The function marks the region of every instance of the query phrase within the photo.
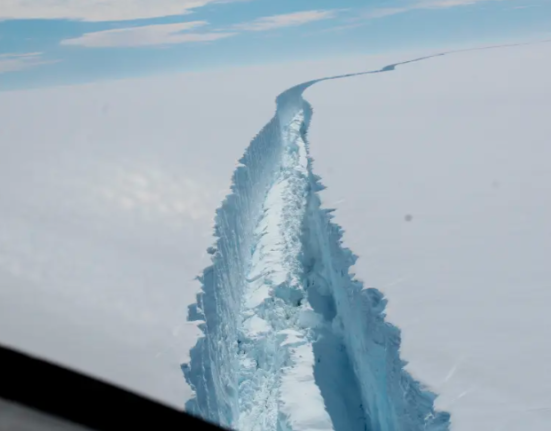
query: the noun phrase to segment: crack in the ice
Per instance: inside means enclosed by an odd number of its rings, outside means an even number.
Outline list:
[[[251,143],[234,173],[232,191],[216,214],[216,247],[208,248],[214,262],[201,276],[202,291],[197,297],[197,303],[190,306],[188,319],[198,321],[204,335],[192,350],[190,363],[182,366],[187,380],[196,394],[187,404],[188,411],[227,427],[236,427],[241,431],[300,431],[305,430],[366,431],[445,431],[449,429],[450,414],[434,410],[434,396],[404,370],[405,363],[399,356],[400,330],[384,320],[385,299],[378,289],[365,287],[348,271],[358,258],[342,244],[342,228],[332,222],[332,209],[322,209],[318,192],[323,189],[320,178],[313,174],[306,136],[312,114],[311,106],[303,99],[303,91],[321,81],[394,71],[399,66],[467,50],[440,53],[392,64],[377,70],[328,77],[306,82],[293,87],[278,96],[276,114]],[[494,46],[469,50],[501,48]]]

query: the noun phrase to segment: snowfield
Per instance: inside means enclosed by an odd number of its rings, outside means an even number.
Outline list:
[[[159,81],[145,80],[9,93],[0,101],[0,138],[5,156],[0,162],[0,341],[96,375],[176,406],[180,406],[207,419],[241,431],[430,431],[545,430],[551,422],[551,349],[549,345],[551,278],[551,186],[550,151],[551,47],[544,44],[438,55],[420,54],[244,69],[231,80],[223,73],[188,74]],[[281,92],[274,115],[273,95]],[[324,79],[311,80],[312,69]]]
[[[551,425],[551,231],[551,45],[536,45],[460,53],[403,66],[390,73],[330,81],[311,87],[304,95],[315,108],[309,135],[314,171],[328,188],[321,193],[323,208],[336,208],[334,221],[344,229],[344,244],[360,257],[352,270],[365,286],[380,289],[389,301],[388,320],[400,328],[403,336],[401,354],[411,374],[439,394],[435,407],[451,413],[452,431],[481,431],[548,430]]]
[[[328,75],[389,63],[388,59],[355,58],[251,67],[1,93],[0,101],[0,342],[97,376],[182,409],[191,393],[179,366],[186,361],[200,331],[194,323],[186,323],[187,308],[201,286],[195,279],[209,263],[208,247],[213,243],[213,216],[229,191],[236,162],[251,140],[274,114],[274,96],[297,83],[311,79],[313,69]]]
[[[190,394],[180,369],[199,331],[186,323],[187,305],[192,302],[199,285],[194,279],[209,264],[207,249],[211,244],[214,212],[228,191],[235,162],[250,140],[273,113],[273,96],[293,82],[284,72],[271,80],[253,77],[271,75],[253,67],[231,78],[219,72],[182,75],[3,93],[0,97],[0,294],[0,341],[86,372],[181,408]]]

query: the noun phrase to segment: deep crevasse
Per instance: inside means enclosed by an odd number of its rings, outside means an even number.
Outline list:
[[[318,81],[312,81],[289,89],[278,97],[276,114],[251,143],[234,174],[232,190],[216,214],[216,246],[209,250],[213,264],[201,275],[202,291],[189,311],[189,320],[199,321],[204,334],[192,350],[190,363],[182,366],[187,380],[196,394],[186,405],[188,411],[223,426],[244,431],[334,430],[339,431],[443,431],[449,429],[449,415],[433,409],[434,394],[426,390],[404,370],[405,363],[399,357],[400,331],[384,320],[385,299],[377,289],[365,289],[348,270],[357,258],[342,245],[342,230],[331,221],[331,211],[322,209],[318,193],[323,187],[313,172],[306,136],[312,113],[311,106],[301,97],[304,90]]]

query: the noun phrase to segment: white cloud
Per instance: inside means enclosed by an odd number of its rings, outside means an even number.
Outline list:
[[[184,32],[208,25],[207,21],[192,21],[183,23],[151,25],[146,26],[125,28],[87,33],[78,37],[61,41],[61,45],[69,45],[89,47],[137,47],[198,42],[212,41],[233,36],[239,31],[263,31],[305,24],[311,22],[333,18],[337,12],[333,10],[313,10],[258,18],[250,22],[235,25],[228,31],[190,32]]]
[[[307,11],[263,17],[250,22],[236,25],[234,28],[247,31],[264,31],[286,27],[302,25],[308,23],[332,18],[336,16],[336,11],[332,10],[312,10]]]
[[[45,64],[49,64],[56,61],[50,60],[44,60],[42,57],[42,53],[38,52],[34,52],[32,53],[18,53],[0,54],[0,73],[13,72],[31,68],[34,67]]]
[[[61,45],[70,45],[99,48],[100,47],[138,47],[160,45],[174,44],[195,42],[212,41],[232,36],[234,33],[225,32],[183,33],[184,31],[198,28],[209,24],[204,21],[192,21],[183,23],[154,25],[138,27],[117,29],[87,33],[77,38],[62,40]]]
[[[1,0],[0,11],[0,20],[5,19],[68,19],[90,21],[109,21],[143,19],[182,14],[188,13],[193,9],[214,3],[225,3],[233,0]]]
[[[413,6],[407,7],[380,8],[370,11],[366,16],[369,18],[381,18],[398,14],[406,12],[411,10],[418,9],[418,8],[412,5]]]
[[[366,14],[367,18],[380,18],[416,10],[445,9],[460,6],[468,6],[483,2],[494,1],[502,1],[500,0],[425,0],[401,7],[378,8]]]

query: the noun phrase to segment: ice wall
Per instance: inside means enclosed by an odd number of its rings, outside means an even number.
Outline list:
[[[201,276],[202,290],[189,310],[189,320],[198,321],[204,334],[192,351],[190,363],[181,367],[196,396],[187,403],[188,411],[229,428],[264,431],[319,430],[356,431],[443,431],[449,429],[449,414],[433,411],[434,394],[426,390],[404,370],[405,362],[400,359],[400,331],[385,320],[383,295],[375,289],[365,289],[349,271],[356,258],[342,243],[342,230],[331,221],[331,210],[322,209],[317,192],[323,188],[320,179],[313,174],[306,135],[313,110],[301,94],[319,79],[289,89],[278,97],[276,114],[251,143],[234,174],[232,190],[216,214],[216,245],[210,249],[212,264]],[[396,63],[371,73],[393,71]]]

